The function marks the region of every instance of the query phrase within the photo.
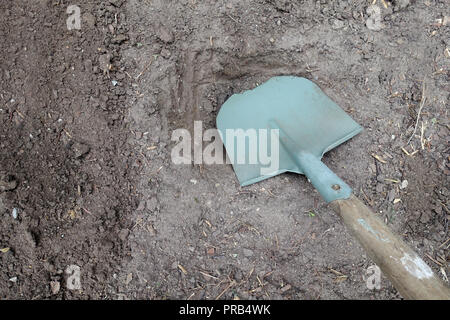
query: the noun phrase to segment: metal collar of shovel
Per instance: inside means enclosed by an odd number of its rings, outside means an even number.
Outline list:
[[[435,275],[425,262],[386,226],[373,212],[354,196],[350,187],[320,161],[324,154],[361,132],[362,128],[312,82],[304,78],[289,76],[281,76],[273,78],[256,88],[230,97],[221,108],[217,118],[217,126],[239,182],[243,186],[252,184],[285,172],[303,173],[337,213],[371,258],[390,280],[404,298],[417,299],[450,299],[450,290]],[[255,153],[260,156],[269,153],[277,159],[277,165],[267,168],[267,163],[247,161],[255,157]],[[261,144],[267,137],[267,130],[275,133],[276,138]],[[252,146],[249,138],[253,135],[260,142]],[[242,133],[240,137],[235,134],[228,134],[229,131]]]

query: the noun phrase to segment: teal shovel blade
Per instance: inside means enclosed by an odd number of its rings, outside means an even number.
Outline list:
[[[289,76],[281,76],[273,78],[252,90],[231,96],[221,108],[217,118],[217,126],[239,182],[243,186],[258,182],[285,172],[304,173],[328,202],[349,197],[352,190],[320,161],[325,153],[361,132],[362,128],[312,82],[304,78]]]

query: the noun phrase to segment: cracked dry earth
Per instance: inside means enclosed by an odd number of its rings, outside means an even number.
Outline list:
[[[361,134],[325,155],[324,162],[353,187],[355,192],[445,280],[448,270],[449,123],[448,118],[449,78],[449,11],[444,1],[378,1],[372,6],[373,1],[194,1],[123,0],[66,2],[66,1],[1,2],[4,18],[0,22],[1,83],[0,128],[0,228],[1,298],[94,299],[397,299],[401,297],[383,275],[380,290],[369,290],[366,285],[367,269],[374,264],[304,177],[287,173],[241,189],[230,165],[175,165],[171,160],[173,130],[183,128],[193,132],[194,121],[202,121],[204,130],[215,127],[215,120],[221,105],[232,95],[254,87],[276,75],[298,75],[314,81],[365,129]],[[76,4],[81,8],[82,25],[80,30],[66,30],[67,6]],[[71,264],[80,267],[81,290],[67,289],[65,269]]]

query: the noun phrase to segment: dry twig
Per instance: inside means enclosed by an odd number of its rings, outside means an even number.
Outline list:
[[[416,133],[420,117],[422,110],[425,104],[426,99],[425,92],[425,78],[423,81],[422,90],[422,94],[420,106],[418,112],[416,119],[415,127],[413,132],[407,143],[407,145],[410,144],[411,141],[415,134]]]

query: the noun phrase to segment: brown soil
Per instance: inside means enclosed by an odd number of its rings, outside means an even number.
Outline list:
[[[380,290],[369,291],[364,280],[367,268],[373,264],[331,210],[302,176],[287,174],[241,189],[230,165],[198,166],[172,164],[172,131],[179,128],[193,129],[193,120],[202,120],[206,129],[214,127],[218,109],[229,96],[255,86],[275,75],[297,75],[311,79],[366,129],[363,133],[324,156],[325,163],[348,182],[359,196],[416,250],[441,278],[448,274],[449,158],[449,11],[444,1],[385,1],[387,8],[378,0],[383,27],[374,31],[366,8],[374,1],[195,1],[130,0],[88,1],[0,1],[0,95],[0,299],[234,299],[396,299],[400,296],[384,276]],[[74,4],[82,9],[82,29],[67,31],[67,6]],[[81,271],[81,291],[67,288],[66,267],[77,264]],[[425,98],[414,136],[413,132],[420,107]]]

